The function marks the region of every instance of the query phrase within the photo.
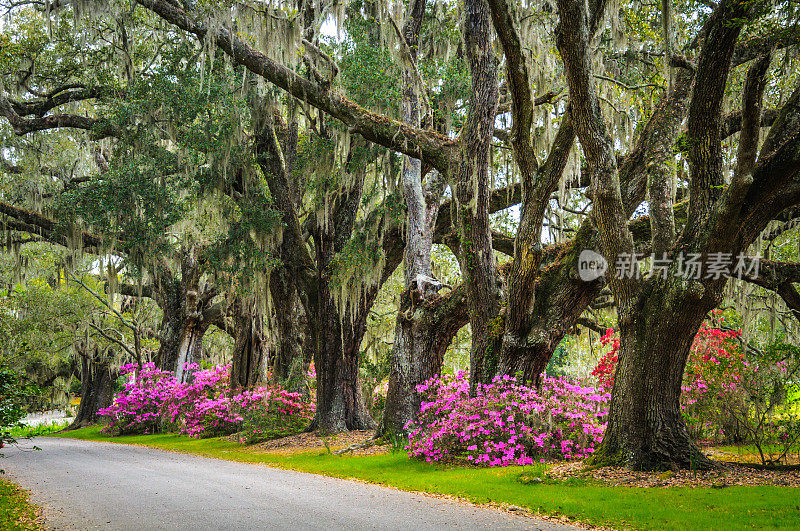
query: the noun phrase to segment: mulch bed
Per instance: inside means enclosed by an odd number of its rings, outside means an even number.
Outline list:
[[[288,454],[317,450],[336,452],[354,445],[361,445],[373,438],[374,430],[345,432],[327,437],[322,437],[315,433],[304,433],[264,442],[253,446],[257,450],[271,453]],[[388,453],[389,449],[388,445],[373,445],[362,448],[358,448],[348,452],[348,455],[374,455]]]
[[[555,465],[548,470],[548,475],[556,479],[564,480],[573,477],[596,480],[608,486],[653,487],[702,487],[723,488],[731,486],[759,486],[766,485],[800,487],[800,470],[783,470],[755,469],[745,463],[719,462],[719,469],[707,471],[697,471],[685,470],[658,472],[646,472],[632,471],[622,467],[606,467],[597,469],[587,468],[581,460]]]

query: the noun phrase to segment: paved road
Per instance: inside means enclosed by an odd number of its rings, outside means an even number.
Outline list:
[[[33,441],[42,451],[6,448],[2,465],[11,479],[32,492],[32,501],[45,509],[45,525],[57,529],[325,529],[533,529],[566,530],[570,528],[502,512],[361,483],[296,472],[167,452],[134,446],[39,437]]]

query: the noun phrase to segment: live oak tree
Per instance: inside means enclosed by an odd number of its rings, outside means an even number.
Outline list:
[[[473,308],[485,308],[484,299],[489,296],[489,308],[499,305],[488,222],[488,186],[486,186],[489,143],[492,129],[487,124],[495,118],[493,108],[497,100],[496,86],[475,83],[472,90],[486,99],[483,103],[473,98],[474,111],[467,120],[469,131],[480,129],[481,135],[462,135],[463,142],[455,142],[433,130],[416,128],[393,119],[374,114],[334,92],[321,80],[304,78],[266,55],[252,48],[226,27],[207,23],[208,17],[192,11],[187,12],[167,2],[145,2],[141,4],[177,26],[215,44],[234,61],[300,99],[344,123],[350,134],[358,133],[365,139],[408,155],[418,157],[442,174],[459,176],[457,217],[462,229],[469,232],[471,245],[465,246],[462,257],[471,264],[474,277],[468,281]],[[308,311],[307,315],[317,314],[316,326],[309,329],[326,336],[317,339],[318,409],[319,428],[338,429],[369,426],[358,390],[357,373],[358,349],[369,304],[379,283],[365,287],[363,299],[346,294],[357,303],[340,315],[334,311],[334,301],[325,278],[317,278],[317,288],[321,296],[314,311]],[[488,11],[483,4],[470,7],[467,11],[475,17],[477,33],[466,54],[474,64],[488,65],[496,61],[490,52]],[[318,271],[325,270],[334,253],[344,250],[341,233],[336,238],[326,230],[314,235]],[[270,189],[290,233],[299,234],[299,223],[294,221],[290,201],[280,197],[283,185],[278,181]],[[473,312],[475,329],[486,330],[488,326],[487,312]],[[353,207],[343,211],[341,230],[350,233],[353,221],[347,219]],[[393,244],[393,249],[383,251],[387,258],[402,256],[402,245]],[[294,267],[308,270],[309,260],[300,255]],[[280,180],[281,168],[274,167],[269,173]],[[481,142],[466,150],[466,142],[473,142],[482,136]],[[338,332],[343,321],[351,331]],[[265,150],[265,154],[279,160],[274,153]],[[483,348],[473,348],[477,357]]]
[[[742,122],[736,163],[729,183],[724,180],[722,149],[722,104],[739,37],[745,24],[759,16],[774,17],[783,22],[771,3],[730,1],[719,2],[698,36],[699,56],[696,64],[686,65],[696,76],[689,101],[686,147],[690,170],[688,211],[681,235],[677,235],[669,172],[653,167],[648,178],[652,250],[658,256],[683,252],[695,253],[707,261],[715,252],[734,257],[745,251],[772,218],[797,204],[796,175],[800,131],[796,117],[799,86],[785,103],[759,150],[762,97],[770,61],[769,47],[751,64],[742,93]],[[643,280],[636,275],[611,277],[610,284],[618,306],[618,319],[622,345],[612,398],[609,425],[597,458],[598,463],[621,462],[635,468],[694,467],[711,465],[690,438],[682,419],[679,402],[683,372],[692,341],[706,313],[721,302],[727,276],[708,275],[698,279],[682,276],[680,260],[673,261],[666,275],[653,275]],[[613,141],[602,117],[588,52],[587,15],[582,3],[562,0],[559,4],[560,25],[557,40],[565,66],[576,131],[591,168],[594,213],[603,253],[612,265],[622,254],[635,254],[634,239],[628,225]]]
[[[400,432],[416,411],[415,385],[440,372],[443,354],[455,333],[469,321],[472,330],[471,379],[474,385],[505,373],[536,382],[556,347],[578,325],[595,326],[581,315],[608,288],[604,279],[584,283],[575,273],[582,249],[607,249],[609,234],[624,234],[631,251],[662,249],[666,233],[691,222],[693,208],[671,198],[675,149],[697,90],[705,41],[715,21],[692,4],[672,5],[680,21],[664,29],[668,38],[653,37],[652,27],[662,28],[658,9],[647,19],[626,4],[626,16],[641,25],[642,53],[621,50],[618,43],[635,35],[621,30],[620,16],[598,0],[579,10],[578,42],[552,39],[557,20],[565,27],[564,6],[469,0],[460,11],[451,4],[352,2],[339,11],[334,4],[305,2],[268,6],[240,3],[234,16],[225,2],[189,4],[165,0],[138,0],[140,8],[112,6],[77,15],[106,23],[115,19],[163,42],[162,52],[144,51],[145,60],[107,59],[135,77],[140,62],[160,67],[167,50],[185,47],[179,63],[193,74],[180,80],[198,102],[224,84],[232,95],[207,102],[237,107],[233,117],[212,114],[236,133],[216,136],[222,146],[187,145],[163,132],[160,92],[151,88],[140,93],[81,87],[9,101],[2,111],[19,135],[52,128],[79,128],[132,146],[127,123],[53,111],[79,101],[90,107],[112,97],[145,125],[155,149],[148,164],[204,205],[217,193],[230,208],[215,211],[233,229],[210,245],[174,248],[160,269],[147,260],[152,291],[176,294],[161,306],[175,309],[176,318],[162,326],[163,348],[176,352],[203,332],[203,315],[224,292],[228,315],[220,324],[236,336],[232,383],[251,386],[265,355],[264,323],[277,337],[271,368],[281,379],[303,372],[313,356],[317,372],[318,414],[313,426],[326,431],[370,427],[374,424],[363,406],[358,373],[361,344],[370,310],[387,279],[404,260],[404,287],[395,324],[389,392],[381,433]],[[797,36],[781,18],[773,28],[755,28],[750,37],[731,44],[731,65],[750,63],[770,48],[796,45]],[[601,105],[615,116],[603,157],[611,156],[619,194],[609,211],[597,184],[603,160],[590,134],[604,122]],[[463,283],[448,290],[433,278],[430,252],[434,244],[447,244],[460,261]],[[718,141],[745,132],[744,112],[723,113],[721,106],[711,113],[720,125]],[[490,214],[519,203],[520,220],[513,237],[492,230]],[[321,38],[320,26],[329,16],[341,22],[348,37],[343,44]],[[248,276],[266,275],[267,283],[240,282],[225,271],[246,266]],[[194,161],[202,171],[190,173],[202,194],[176,179]],[[510,165],[503,170],[492,139],[511,148]],[[613,282],[610,293],[623,314],[630,304]],[[647,64],[651,48],[667,50],[664,64]],[[267,253],[270,260],[257,262],[236,241]],[[782,113],[770,108],[755,123],[771,125]],[[511,262],[498,271],[494,250],[510,255]],[[264,215],[280,220],[279,225],[247,223]],[[3,212],[16,223],[26,223],[12,205]],[[178,129],[198,113],[167,120]],[[585,190],[591,180],[593,187],[571,204],[569,190]],[[612,72],[633,61],[623,83]],[[494,191],[492,182],[504,173],[509,185]],[[692,198],[692,187],[681,184],[675,194]],[[785,280],[770,285],[792,297]],[[644,102],[634,101],[644,87],[651,92]],[[110,36],[123,42],[119,21]],[[543,245],[544,229],[557,241]],[[212,252],[222,240],[228,253]],[[630,221],[637,210],[651,215]],[[614,220],[613,231],[598,220]],[[111,164],[123,165],[125,157],[114,157]],[[36,230],[54,232],[42,221]],[[557,42],[563,63],[553,51]]]
[[[6,229],[33,233],[37,237],[66,247],[78,256],[83,252],[114,256],[123,261],[129,278],[137,285],[109,283],[126,296],[149,297],[158,302],[163,314],[159,352],[155,359],[164,368],[181,374],[184,361],[198,360],[203,333],[212,323],[224,328],[223,305],[211,301],[220,291],[209,285],[197,260],[208,256],[194,242],[175,242],[165,231],[185,213],[187,202],[179,197],[179,189],[187,180],[186,175],[175,176],[175,158],[167,151],[158,148],[147,120],[158,112],[152,104],[152,91],[160,90],[160,97],[172,98],[173,106],[161,106],[161,124],[173,112],[187,119],[198,93],[182,94],[184,108],[175,108],[177,84],[166,80],[167,72],[148,79],[151,83],[129,78],[127,98],[121,101],[122,89],[114,83],[122,82],[106,69],[93,72],[109,85],[97,87],[98,79],[87,79],[86,71],[75,67],[76,43],[70,36],[68,20],[57,27],[48,46],[43,24],[25,29],[9,59],[12,74],[4,79],[6,86],[21,84],[18,92],[28,98],[21,102],[2,95],[3,112],[16,133],[28,141],[5,153],[17,161],[5,169],[19,185],[16,197],[5,196],[16,204],[2,203]],[[48,174],[35,178],[40,164],[36,162],[37,144],[56,150],[57,142],[74,138],[69,129],[86,130],[92,139],[117,138],[119,143],[103,142],[105,150],[99,146],[64,150],[75,157],[74,174],[47,181]],[[197,129],[175,126],[171,131],[182,138],[184,148],[194,148],[194,156],[203,151],[188,143],[197,139]],[[92,101],[102,118],[91,118],[63,111]],[[44,190],[33,188],[27,197],[24,192],[37,179],[45,183]],[[172,50],[170,56],[163,55],[167,70],[180,51]],[[117,30],[97,30],[100,38],[116,35]],[[54,63],[48,53],[72,59]],[[39,131],[57,131],[63,135],[36,136]],[[15,64],[26,57],[34,57],[28,66]],[[138,130],[126,126],[132,121],[140,122]],[[30,205],[45,212],[29,211]],[[224,139],[219,133],[211,141]],[[191,71],[176,74],[190,77]],[[211,98],[209,89],[202,96]]]

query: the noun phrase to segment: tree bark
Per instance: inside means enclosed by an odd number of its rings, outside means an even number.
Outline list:
[[[234,389],[255,387],[265,381],[265,368],[268,363],[268,353],[263,325],[263,316],[253,301],[237,301],[234,305],[234,328],[235,332],[233,356],[229,386]]]
[[[93,357],[89,352],[82,352],[80,357],[81,377],[81,400],[78,411],[74,420],[65,430],[73,430],[97,423],[99,410],[110,406],[112,402],[114,386],[117,376],[110,366],[110,361],[107,356],[95,352]]]
[[[324,280],[320,285],[320,304],[317,324],[320,328],[317,333],[317,345],[314,358],[317,375],[317,411],[310,429],[330,434],[348,430],[364,430],[373,429],[376,425],[364,404],[359,374],[360,345],[366,330],[366,318],[369,311],[359,311],[352,321],[349,312],[340,317],[336,302],[332,295],[330,286]]]
[[[306,387],[304,375],[312,358],[303,354],[303,337],[301,322],[304,318],[297,293],[296,285],[285,268],[273,272],[270,279],[270,287],[275,316],[277,339],[277,344],[274,349],[274,354],[270,364],[273,381],[281,384],[294,391],[305,392]]]
[[[536,269],[538,276],[527,289],[527,298],[512,300],[512,296],[521,292],[509,290],[509,316],[512,305],[516,307],[515,311],[524,316],[524,320],[507,322],[497,374],[519,377],[523,381],[538,385],[541,375],[561,340],[574,329],[579,318],[593,300],[598,296],[605,284],[602,278],[589,283],[575,277],[581,250],[596,245],[596,230],[587,222],[581,228],[573,241],[565,245],[552,262],[543,261],[543,267]]]
[[[416,302],[413,297],[416,285],[412,284],[403,294],[399,310],[392,353],[389,383],[383,417],[377,432],[378,436],[396,436],[405,432],[407,423],[415,421],[421,402],[415,387],[440,373],[445,353],[454,336],[469,320],[466,288],[462,285],[444,296],[434,293]]]
[[[456,180],[457,215],[461,239],[459,256],[462,273],[469,295],[470,319],[472,338],[470,361],[470,378],[472,386],[492,379],[497,365],[497,341],[501,335],[502,326],[499,321],[500,291],[494,257],[489,219],[490,176],[489,167],[489,156],[499,95],[497,75],[497,61],[492,44],[488,5],[486,0],[465,0],[464,37],[465,50],[472,78],[472,83],[467,122],[460,136]]]
[[[194,248],[182,249],[180,257],[181,278],[177,280],[172,272],[163,261],[156,265],[153,272],[153,296],[163,313],[160,335],[160,343],[157,358],[159,368],[173,373],[179,381],[185,382],[192,376],[184,368],[187,363],[198,363],[202,358],[202,339],[209,326],[216,323],[223,327],[221,305],[212,305],[212,300],[216,292],[213,288],[200,286],[200,273]]]
[[[611,401],[608,426],[601,446],[593,459],[596,464],[624,464],[636,470],[669,469],[680,468],[703,469],[712,467],[713,463],[705,457],[692,439],[682,417],[680,398],[684,369],[694,337],[708,311],[718,304],[719,298],[710,294],[684,288],[682,279],[673,278],[667,279],[651,279],[644,287],[636,317],[631,323],[620,326],[621,348]]]
[[[429,309],[427,301],[438,296],[439,283],[432,278],[431,255],[437,216],[445,184],[438,171],[429,172],[427,185],[423,188],[421,160],[406,155],[403,160],[402,187],[406,206],[404,264],[405,289],[401,297],[396,320],[394,341],[390,355],[390,375],[384,414],[376,435],[387,436],[403,434],[407,423],[414,419],[419,405],[416,395],[416,386],[440,372],[444,354],[452,333],[442,349],[437,338],[440,334],[448,335],[450,331],[438,328],[442,319]],[[414,76],[420,30],[425,8],[425,0],[412,0],[409,4],[402,33],[406,50],[406,63],[403,74],[403,121],[417,128],[419,120],[419,98]],[[435,344],[441,348],[432,350]]]
[[[162,305],[163,315],[160,333],[160,342],[157,357],[159,368],[172,373],[181,381],[186,382],[190,375],[183,369],[186,363],[198,363],[202,358],[202,339],[211,322],[203,318],[202,314],[195,311],[187,311],[186,298],[193,299],[197,295],[187,294],[181,289],[179,281],[169,292],[160,294],[159,298],[167,299],[166,304]]]

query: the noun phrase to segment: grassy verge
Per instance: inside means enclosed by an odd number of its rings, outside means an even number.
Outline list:
[[[0,478],[0,529],[7,530],[37,530],[41,529],[35,522],[36,515],[34,507],[28,503],[28,493],[12,483]]]
[[[11,428],[10,433],[11,437],[18,439],[41,436],[57,432],[63,429],[69,425],[69,422],[62,422],[52,421],[54,422],[40,424],[35,426],[22,425]]]
[[[220,439],[199,440],[177,435],[130,436],[110,438],[99,433],[98,428],[87,428],[55,436],[88,440],[134,444],[234,461],[260,464],[344,478],[353,478],[406,490],[450,495],[478,503],[498,503],[524,507],[535,513],[565,516],[592,524],[635,529],[718,529],[722,530],[763,528],[780,529],[800,529],[800,490],[786,487],[732,487],[720,489],[606,487],[577,480],[558,482],[547,479],[544,466],[485,469],[439,466],[409,460],[404,453],[358,457],[339,457],[317,451],[287,455],[258,452],[245,446]],[[524,481],[538,477],[544,481]]]

